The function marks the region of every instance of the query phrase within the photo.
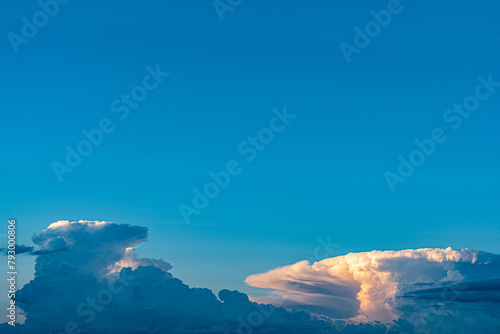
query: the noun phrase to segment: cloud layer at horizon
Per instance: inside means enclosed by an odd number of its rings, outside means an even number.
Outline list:
[[[285,308],[251,302],[246,294],[222,289],[217,296],[207,289],[189,287],[168,272],[173,267],[162,259],[139,258],[134,252],[136,245],[147,241],[149,231],[144,227],[93,221],[58,221],[33,237],[33,242],[41,249],[30,252],[36,256],[35,278],[17,292],[17,302],[26,313],[26,323],[13,328],[6,324],[0,325],[2,333],[32,333],[39,332],[68,333],[80,330],[84,333],[336,333],[451,333],[457,328],[482,328],[481,333],[495,333],[500,326],[498,308],[500,301],[500,256],[471,250],[429,249],[383,252],[354,253],[321,261],[311,264],[305,261],[249,277],[246,282],[253,286],[275,290],[266,300]],[[298,311],[285,310],[297,307]]]

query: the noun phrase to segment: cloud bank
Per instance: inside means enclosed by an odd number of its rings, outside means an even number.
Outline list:
[[[222,290],[217,296],[207,289],[189,287],[169,273],[172,266],[162,259],[139,258],[134,251],[137,245],[148,240],[148,230],[144,227],[93,221],[58,221],[32,238],[39,250],[26,250],[37,256],[34,279],[17,292],[16,301],[26,314],[26,323],[14,327],[4,324],[0,325],[0,333],[135,333],[267,333],[322,333],[326,334],[351,333],[457,333],[456,328],[475,328],[474,333],[497,333],[499,327],[500,269],[498,256],[469,250],[431,249],[350,254],[313,263],[305,261],[249,277],[246,282],[253,286],[274,290],[267,299],[279,307],[250,301],[247,295],[236,291]]]
[[[188,333],[306,333],[324,328],[329,331],[333,329],[331,320],[313,315],[307,312],[289,312],[282,308],[276,308],[271,305],[261,305],[251,302],[246,295],[235,291],[223,290],[216,296],[209,289],[190,288],[167,272],[173,267],[162,259],[139,258],[134,252],[135,246],[147,241],[148,233],[147,228],[106,222],[88,221],[57,221],[34,237],[33,241],[40,249],[36,259],[34,279],[17,292],[16,303],[25,311],[26,323],[13,327],[6,324],[0,325],[0,333]]]

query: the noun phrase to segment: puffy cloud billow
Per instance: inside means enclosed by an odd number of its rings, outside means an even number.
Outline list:
[[[136,245],[148,240],[148,228],[95,221],[60,221],[53,224],[32,239],[39,250],[26,250],[36,257],[35,278],[18,291],[16,300],[26,313],[26,323],[13,327],[6,324],[0,325],[0,333],[110,333],[256,333],[312,333],[497,333],[500,326],[500,261],[499,256],[470,250],[428,249],[350,254],[311,263],[305,261],[246,278],[249,285],[273,290],[266,300],[277,306],[250,301],[248,296],[237,291],[221,290],[217,296],[207,289],[191,288],[170,274],[171,265],[161,259],[139,258],[134,252]]]
[[[270,295],[261,299],[288,308],[299,308],[336,318],[347,317],[354,322],[378,322],[387,323],[399,319],[407,320],[414,328],[415,333],[500,333],[500,256],[488,253],[466,249],[427,249],[392,251],[376,251],[360,253],[352,253],[312,263],[305,261],[272,270],[266,273],[249,276],[245,282],[251,286],[273,290]]]

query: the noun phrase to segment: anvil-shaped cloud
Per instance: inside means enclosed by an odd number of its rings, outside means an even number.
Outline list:
[[[259,305],[250,301],[246,295],[236,291],[222,290],[217,296],[207,289],[189,287],[168,273],[172,266],[161,259],[138,258],[133,250],[137,244],[147,241],[148,230],[144,227],[95,221],[58,221],[33,237],[33,241],[41,250],[30,254],[36,255],[35,278],[16,293],[16,303],[26,312],[26,323],[13,327],[7,324],[0,325],[0,333],[89,333],[93,334],[138,333],[300,333],[323,328],[330,332],[336,329],[330,319],[318,317],[306,312],[289,312],[282,308],[276,308],[271,305]],[[369,328],[381,327],[369,325]]]
[[[26,323],[13,327],[6,324],[0,325],[0,333],[109,333],[221,333],[269,334],[320,333],[329,334],[348,333],[498,333],[500,296],[500,260],[496,255],[471,250],[431,249],[350,254],[325,260],[311,264],[306,261],[247,278],[247,284],[276,290],[268,299],[274,304],[299,309],[288,312],[285,308],[251,302],[246,294],[222,289],[216,297],[209,289],[191,288],[170,274],[171,265],[161,259],[138,258],[134,251],[137,244],[147,241],[148,228],[95,221],[58,221],[33,237],[33,242],[41,249],[29,252],[36,257],[35,278],[16,293],[16,302],[26,313]]]
[[[424,248],[426,249],[394,251],[376,251],[350,254],[326,259],[311,264],[306,260],[288,266],[277,268],[266,273],[249,276],[246,281],[250,286],[271,289],[270,296],[258,299],[289,308],[299,308],[336,318],[350,318],[354,321],[378,321],[386,323],[398,318],[408,316],[410,310],[414,319],[420,314],[427,315],[438,309],[456,310],[461,309],[470,310],[472,306],[477,311],[476,315],[492,315],[491,323],[500,324],[497,319],[500,315],[500,256],[488,253],[466,249],[456,250],[450,248],[442,249]]]

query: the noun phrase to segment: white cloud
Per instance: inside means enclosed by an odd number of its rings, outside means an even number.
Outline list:
[[[453,303],[455,309],[467,301],[458,297],[451,301],[445,300],[441,296],[443,289],[449,289],[455,283],[457,287],[472,282],[480,287],[486,285],[479,281],[500,276],[500,256],[474,250],[434,249],[426,249],[392,251],[376,251],[350,254],[326,259],[312,264],[306,261],[275,269],[266,273],[249,276],[245,282],[251,286],[273,290],[265,300],[272,300],[274,304],[290,308],[304,308],[316,313],[337,317],[341,317],[341,310],[350,309],[350,321],[378,321],[386,323],[401,317],[407,318],[410,313],[415,314],[417,309],[422,308],[422,315],[429,315],[429,304],[422,303],[422,294],[413,295],[409,292],[432,288],[439,289],[433,292],[433,303]],[[492,303],[491,297],[479,288],[466,293],[474,295],[476,306],[487,313],[492,310],[485,308],[485,303]],[[465,292],[455,289],[454,293],[465,296]],[[416,325],[421,324],[422,319],[412,319]],[[500,286],[496,285],[495,294],[500,293]],[[495,300],[494,309],[499,307],[499,300]],[[498,311],[491,320],[499,316]],[[357,303],[358,309],[352,309]]]

